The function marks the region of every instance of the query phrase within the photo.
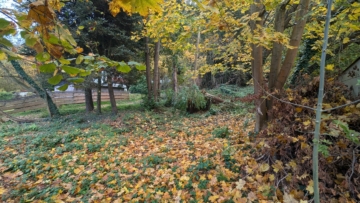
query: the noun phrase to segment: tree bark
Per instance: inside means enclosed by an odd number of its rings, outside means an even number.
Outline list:
[[[94,110],[94,105],[92,95],[92,89],[90,88],[86,88],[84,89],[85,93],[85,99],[86,109],[86,113],[89,113]]]
[[[296,23],[293,28],[290,40],[290,46],[295,47],[292,49],[288,49],[283,63],[281,68],[276,79],[275,86],[276,89],[282,89],[289,75],[291,69],[295,61],[298,52],[298,48],[301,42],[301,40],[305,26],[306,22],[306,14],[308,13],[310,0],[300,0],[299,6],[299,10],[296,15],[295,19],[295,23]]]
[[[19,75],[21,77],[32,87],[34,88],[40,97],[46,100],[48,107],[49,112],[51,117],[58,116],[60,115],[60,113],[56,105],[53,101],[49,94],[44,90],[28,75],[17,61],[13,60],[11,60],[11,63],[16,71]]]
[[[116,102],[114,94],[114,92],[112,84],[112,78],[110,74],[108,72],[107,77],[108,90],[110,99],[110,100],[112,111],[113,114],[117,114],[118,112],[117,105],[116,107]]]
[[[154,100],[157,101],[158,101],[159,97],[159,83],[160,79],[159,72],[159,57],[160,43],[160,39],[155,45],[154,62],[154,73],[153,84],[153,88]]]
[[[251,63],[252,67],[252,72],[254,87],[254,91],[255,95],[259,95],[259,98],[255,100],[256,115],[255,120],[256,120],[255,127],[255,132],[258,132],[266,127],[267,115],[266,106],[266,102],[260,97],[262,94],[262,89],[264,88],[263,71],[263,50],[262,46],[257,45],[252,43],[252,59]],[[260,0],[255,0],[255,4],[252,4],[250,9],[252,14],[259,11],[261,20],[255,21],[250,22],[250,26],[253,33],[257,28],[258,26],[263,27],[263,17],[261,13],[265,7],[260,3]]]
[[[283,45],[281,43],[275,42],[273,44],[271,62],[270,67],[269,80],[268,87],[270,92],[273,92],[277,78],[277,76],[279,72],[282,60]],[[275,15],[274,28],[276,32],[283,33],[285,28],[284,29],[286,6],[290,0],[285,0],[281,2],[281,3],[278,7],[275,13]],[[273,102],[273,98],[269,98],[266,102],[267,108],[267,110],[271,110]],[[272,119],[272,115],[268,114],[269,119]]]
[[[283,46],[281,43],[275,42],[273,44],[271,61],[269,79],[269,85],[268,85],[270,92],[272,92],[274,88],[277,78],[278,72],[279,72],[282,60],[282,56]],[[280,4],[275,13],[275,19],[274,24],[275,22],[274,28],[276,32],[283,33],[284,31],[284,22],[286,7],[290,0],[285,0]]]
[[[178,87],[177,72],[178,70],[177,69],[176,56],[173,56],[173,75],[172,73],[173,79],[173,89],[175,97],[176,97],[176,96],[178,92]]]
[[[100,75],[96,78],[98,79],[97,88],[97,114],[101,114],[101,85],[102,87],[101,80],[101,73],[99,73]]]
[[[148,94],[148,98],[149,100],[152,96],[152,88],[151,79],[152,81],[151,74],[150,57],[150,52],[148,44],[149,44],[149,37],[146,37],[145,48],[146,65],[146,76],[147,86]]]
[[[199,49],[199,44],[201,36],[200,29],[200,27],[197,34],[196,46],[196,50],[194,64],[194,72],[196,73],[198,69],[198,65]],[[195,80],[195,84],[198,86],[200,86],[200,75],[198,74],[196,79]]]

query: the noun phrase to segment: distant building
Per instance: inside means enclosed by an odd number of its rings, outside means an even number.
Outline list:
[[[343,71],[339,77],[339,81],[340,81],[346,85],[348,86],[351,91],[352,95],[356,97],[360,96],[360,85],[358,85],[358,81],[360,80],[360,57],[359,57],[346,69]]]

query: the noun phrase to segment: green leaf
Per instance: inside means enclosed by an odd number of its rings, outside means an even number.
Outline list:
[[[84,78],[68,78],[67,81],[76,83],[80,83],[84,82]]]
[[[76,67],[67,66],[63,66],[61,67],[62,69],[63,70],[67,73],[71,75],[77,74],[81,72],[81,69],[75,68]]]
[[[61,91],[66,91],[68,87],[68,84],[66,84],[62,85],[62,86],[57,89]]]
[[[57,85],[62,79],[63,78],[62,75],[56,75],[48,79],[48,83],[50,83],[52,85]]]
[[[29,38],[31,37],[25,39],[25,44],[30,47],[32,47],[36,44],[37,40],[36,38]]]
[[[38,54],[37,54],[35,58],[37,58],[35,59],[41,62],[44,62],[50,59],[50,57],[51,57],[49,53],[45,52],[43,52]]]
[[[83,71],[85,72],[81,72],[79,75],[79,76],[83,77],[87,76],[91,74],[91,71]]]
[[[10,25],[10,22],[4,19],[5,18],[0,18],[0,29],[4,29],[5,28],[9,25]]]
[[[360,85],[360,81],[359,79],[357,85]]]
[[[48,40],[49,43],[57,45],[60,45],[60,39],[58,38],[54,35],[50,35],[50,38]]]
[[[0,44],[2,44],[6,46],[7,47],[12,47],[13,46],[11,42],[8,40],[4,38],[0,38]]]
[[[79,64],[83,61],[84,57],[83,55],[79,55],[76,60],[76,64]]]
[[[142,71],[146,70],[146,66],[141,64],[139,65],[134,66],[140,71]]]
[[[55,71],[56,67],[56,65],[54,63],[51,63],[42,65],[40,67],[39,66],[40,72],[49,73],[53,73]]]
[[[78,29],[80,30],[84,29],[84,26],[79,26]]]
[[[64,59],[62,56],[59,60],[60,63],[64,65],[67,65],[71,63],[69,60],[65,59]]]
[[[117,71],[124,73],[127,73],[131,71],[131,69],[129,65],[128,65],[124,62],[119,62],[117,68],[116,66]]]

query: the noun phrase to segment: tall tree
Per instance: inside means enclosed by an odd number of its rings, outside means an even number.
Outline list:
[[[24,70],[19,63],[15,60],[11,60],[11,63],[18,74],[32,87],[36,90],[39,96],[45,100],[46,100],[48,107],[49,112],[51,117],[60,115],[60,113],[56,105],[53,101],[50,95],[37,84]]]
[[[153,90],[154,100],[158,102],[160,90],[159,89],[160,79],[159,66],[159,62],[160,44],[160,40],[158,40],[155,45],[154,58],[154,69],[153,86]]]

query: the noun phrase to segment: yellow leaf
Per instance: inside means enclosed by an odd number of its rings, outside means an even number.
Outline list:
[[[74,173],[77,174],[79,174],[82,170],[78,168],[76,169],[74,169]]]
[[[312,121],[308,120],[302,123],[306,126],[307,126],[311,124],[311,122]]]
[[[347,37],[343,39],[343,44],[345,44],[349,42],[351,40]]]
[[[334,69],[334,64],[329,64],[324,68],[329,71],[333,71]]]
[[[115,179],[111,181],[107,184],[116,184],[117,180],[116,182],[116,179]]]
[[[109,4],[109,9],[112,15],[115,16],[119,13],[121,9],[128,13],[138,13],[142,16],[146,16],[149,14],[149,10],[151,10],[155,12],[159,13],[163,12],[159,4],[163,2],[162,0],[112,0]]]
[[[6,59],[6,54],[4,52],[0,51],[0,61]]]
[[[0,195],[4,194],[6,191],[6,189],[2,187],[0,187]]]
[[[236,189],[241,190],[243,188],[246,183],[246,181],[242,179],[239,179],[238,183],[237,181],[236,184]]]
[[[292,195],[285,192],[283,198],[283,202],[286,203],[298,203],[298,202]]]
[[[306,188],[306,190],[308,190],[310,194],[313,194],[314,193],[313,182],[311,179],[309,182],[309,184]]]
[[[260,171],[263,172],[264,172],[268,171],[270,167],[269,164],[262,164],[260,167]]]
[[[215,196],[212,196],[208,199],[212,202],[214,202],[221,196],[217,195],[213,195]]]
[[[296,107],[295,110],[298,114],[299,113],[302,111],[302,108],[300,107]]]

